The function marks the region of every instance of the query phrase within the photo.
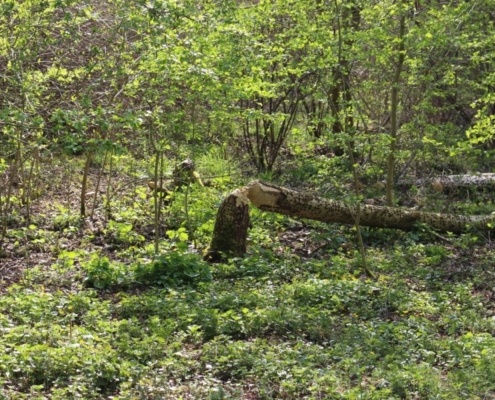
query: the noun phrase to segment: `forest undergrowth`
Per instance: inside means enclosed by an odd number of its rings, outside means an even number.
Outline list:
[[[368,265],[377,278],[371,280],[362,270],[354,227],[300,220],[252,209],[248,256],[210,265],[201,259],[209,244],[218,205],[225,195],[248,181],[230,159],[217,155],[197,158],[197,168],[209,185],[193,185],[169,195],[163,207],[158,256],[154,253],[153,196],[146,184],[147,163],[116,156],[112,179],[103,179],[94,203],[93,198],[100,165],[97,157],[90,172],[87,199],[96,208],[85,218],[78,217],[82,160],[72,155],[69,162],[55,158],[42,175],[43,194],[32,203],[29,221],[21,204],[11,216],[2,247],[0,313],[0,399],[250,399],[495,399],[495,273],[493,269],[495,246],[487,234],[473,231],[460,235],[440,235],[423,226],[410,232],[362,227]],[[327,178],[331,170],[287,160],[283,175],[261,177],[343,199],[349,196],[351,179],[341,175],[341,185]],[[399,200],[408,206],[474,214],[492,211],[490,192],[439,194],[425,190],[413,195],[404,192]],[[375,203],[383,202],[383,193],[371,185],[362,195]],[[341,161],[320,157],[321,163],[332,163],[334,172]],[[114,193],[108,203],[104,196]]]
[[[490,216],[495,210],[494,186],[495,134],[495,17],[493,0],[454,1],[166,0],[2,0],[0,8],[0,400],[135,399],[495,399],[495,255],[493,219],[460,219],[472,223],[461,235],[419,224],[409,231],[369,228],[361,211],[387,205],[387,214],[411,221],[413,213],[397,213],[397,207],[447,214]],[[215,264],[205,262],[220,204],[231,192],[255,179],[350,204],[346,225],[320,223],[251,209],[246,255]]]

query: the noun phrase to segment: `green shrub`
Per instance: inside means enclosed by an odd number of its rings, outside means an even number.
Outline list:
[[[211,280],[211,274],[209,265],[201,260],[197,255],[184,253],[172,252],[159,256],[150,263],[140,263],[135,266],[135,278],[137,283],[148,285],[157,285],[185,283],[191,283]]]

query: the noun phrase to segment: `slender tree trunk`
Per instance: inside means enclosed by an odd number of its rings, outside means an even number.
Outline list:
[[[101,180],[106,164],[108,156],[110,150],[105,151],[105,152],[101,167],[98,173],[95,190],[93,198],[93,202],[91,210],[90,219],[93,220],[96,207]]]
[[[397,144],[398,128],[398,114],[399,92],[400,80],[402,69],[405,59],[405,49],[404,45],[405,27],[405,14],[403,10],[400,19],[398,54],[398,58],[391,91],[391,112],[390,116],[391,120],[390,135],[390,142],[389,153],[387,163],[386,192],[386,200],[389,207],[393,206],[394,195],[393,190],[394,175],[395,155]]]
[[[33,188],[34,170],[36,160],[35,156],[31,161],[31,166],[30,164],[28,175],[25,184],[25,190],[23,193],[23,201],[26,208],[26,218],[29,222],[30,221],[31,217],[31,200],[33,197],[32,190]]]
[[[366,251],[364,246],[364,242],[362,236],[360,223],[361,211],[361,204],[358,202],[356,205],[356,211],[355,224],[356,232],[361,259],[363,269],[370,278],[375,278],[374,274],[371,271],[368,266],[366,255]],[[354,183],[356,197],[359,198],[359,184],[358,173],[356,167],[355,160],[352,147],[350,143],[348,145],[348,155],[351,161]]]
[[[107,218],[110,219],[112,218],[111,205],[112,187],[113,163],[114,150],[113,147],[110,151],[109,158],[109,164],[108,175],[106,191],[106,195],[104,207]]]
[[[155,254],[157,255],[159,251],[160,229],[161,203],[162,196],[159,196],[159,188],[162,188],[163,184],[163,179],[160,167],[163,165],[163,151],[159,150],[155,150],[154,179],[154,189],[153,193],[154,203],[154,244]]]
[[[82,182],[81,188],[80,203],[80,214],[83,219],[86,215],[86,202],[87,184],[89,172],[89,170],[91,163],[93,155],[91,151],[87,153]]]

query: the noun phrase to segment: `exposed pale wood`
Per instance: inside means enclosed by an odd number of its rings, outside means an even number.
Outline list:
[[[195,169],[195,165],[193,161],[189,159],[187,159],[182,162],[174,169],[173,174],[173,179],[167,179],[162,181],[161,186],[158,183],[158,187],[154,181],[148,181],[148,186],[151,190],[155,191],[155,186],[157,186],[156,192],[167,195],[173,192],[175,188],[179,188],[187,182],[196,183],[202,187],[204,187],[204,184],[199,173]]]
[[[177,165],[173,172],[174,185],[177,187],[180,187],[188,182],[194,182],[198,184],[203,187],[204,185],[199,174],[195,169],[195,165],[193,161],[188,158]]]
[[[162,193],[166,195],[170,193],[172,191],[171,190],[167,188],[172,187],[173,183],[173,181],[169,180],[166,181],[163,181],[162,186],[161,188],[158,184],[158,186],[156,190],[158,193]],[[154,181],[148,181],[148,187],[153,191],[155,190],[155,186],[156,186]]]

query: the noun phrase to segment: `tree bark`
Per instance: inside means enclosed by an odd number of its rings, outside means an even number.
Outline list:
[[[249,201],[244,192],[238,189],[233,192],[223,200],[218,211],[211,243],[210,248],[204,259],[210,262],[220,262],[227,256],[236,256],[241,257],[246,253],[247,245],[247,233],[249,225]]]
[[[316,220],[324,222],[354,225],[359,215],[359,224],[362,226],[410,230],[414,228],[416,223],[423,223],[443,232],[461,233],[471,227],[483,231],[495,231],[495,213],[485,216],[466,216],[424,212],[397,208],[368,205],[364,204],[356,205],[350,205],[340,201],[324,198],[259,181],[254,181],[242,188],[236,190],[225,199],[219,209],[209,253],[205,259],[221,253],[242,256],[246,250],[247,231],[249,222],[248,207],[249,201],[261,210],[275,212],[291,216]]]
[[[251,203],[262,210],[276,212],[292,216],[334,223],[353,224],[357,215],[357,207],[346,203],[299,192],[258,181],[254,181],[247,185],[244,190]],[[488,223],[495,223],[495,214],[484,216],[468,216],[434,213],[369,205],[361,204],[360,222],[363,226],[400,229],[407,230],[413,229],[417,222],[425,223],[440,231],[460,233],[470,227],[482,230],[492,230]]]
[[[408,188],[412,186],[426,186],[430,185],[435,191],[439,192],[458,189],[461,188],[486,188],[488,187],[495,188],[495,173],[482,173],[475,175],[452,175],[442,176],[430,179],[419,179],[415,181],[399,181],[397,185],[404,188]]]

